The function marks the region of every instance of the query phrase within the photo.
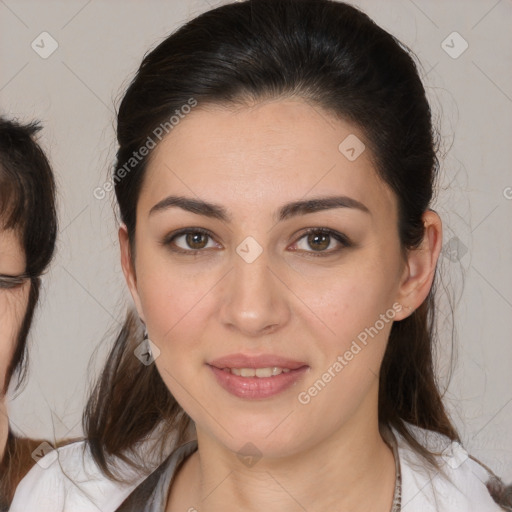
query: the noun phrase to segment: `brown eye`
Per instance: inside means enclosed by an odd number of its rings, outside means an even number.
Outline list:
[[[346,248],[352,247],[352,244],[346,236],[330,229],[324,228],[313,228],[306,231],[296,243],[300,251],[305,253],[310,256],[327,256],[335,254]],[[330,250],[326,250],[333,244],[335,245]],[[305,243],[301,242],[304,238]],[[337,242],[338,247],[335,246]],[[302,247],[299,246],[302,243]]]
[[[312,234],[309,234],[307,239],[308,245],[316,251],[322,251],[328,248],[330,244],[330,235],[321,233],[316,233]]]
[[[185,235],[185,239],[186,243],[191,249],[196,250],[202,249],[206,246],[208,235],[198,232],[193,232]]]
[[[209,241],[213,242],[213,238],[209,232],[200,228],[186,228],[170,234],[162,241],[162,245],[166,246],[173,252],[185,254],[196,254],[200,252],[206,252],[204,249],[213,248],[216,244],[208,246]]]

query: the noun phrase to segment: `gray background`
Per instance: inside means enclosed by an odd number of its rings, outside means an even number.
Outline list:
[[[111,194],[101,201],[92,196],[94,189],[104,183],[115,156],[114,107],[139,64],[144,54],[189,18],[220,3],[213,0],[181,1],[26,1],[0,0],[0,112],[27,121],[37,117],[45,124],[41,142],[51,158],[59,184],[60,231],[57,256],[47,277],[30,344],[30,373],[26,386],[10,403],[10,418],[15,432],[49,439],[81,435],[80,419],[85,396],[130,300],[121,275]],[[417,53],[436,121],[440,123],[442,176],[435,208],[444,219],[444,251],[441,260],[441,275],[456,303],[457,355],[455,370],[449,382],[446,376],[446,361],[449,354],[449,325],[442,321],[448,310],[447,295],[443,291],[438,312],[444,345],[439,354],[441,382],[448,385],[445,399],[468,450],[506,479],[512,482],[512,238],[511,234],[512,192],[512,91],[511,52],[512,3],[506,0],[452,1],[400,0],[386,1],[368,0],[352,2]],[[41,32],[48,32],[58,45],[57,51],[42,59],[53,43]],[[468,48],[458,56],[467,41]]]

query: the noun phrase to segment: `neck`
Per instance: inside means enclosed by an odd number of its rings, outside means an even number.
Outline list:
[[[5,396],[0,399],[0,462],[3,458],[4,454],[8,436],[8,432],[9,428],[7,408],[5,402]]]
[[[330,437],[323,440],[309,449],[286,458],[275,459],[263,458],[250,468],[241,465],[236,455],[198,429],[197,433],[199,449],[184,465],[182,477],[189,489],[185,502],[202,512],[226,509],[226,503],[230,504],[229,510],[244,510],[249,512],[263,510],[286,512],[306,510],[328,510],[378,512],[389,512],[392,505],[395,481],[395,464],[392,450],[383,440],[379,432],[377,413],[371,419],[366,412],[347,422]]]

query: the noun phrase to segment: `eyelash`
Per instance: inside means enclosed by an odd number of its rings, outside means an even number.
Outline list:
[[[341,244],[340,248],[328,251],[305,251],[305,253],[312,257],[326,257],[338,253],[342,250],[353,246],[350,240],[344,235],[336,231],[326,228],[309,228],[297,239],[296,243],[305,237],[311,234],[327,235],[333,238]],[[183,235],[190,234],[200,234],[208,236],[211,239],[215,239],[209,231],[202,228],[185,228],[169,234],[162,242],[162,245],[170,248],[171,251],[176,253],[189,255],[193,256],[205,251],[205,249],[190,250],[186,250],[178,248],[172,248],[171,245],[175,239]],[[297,250],[297,252],[301,252],[301,250]]]
[[[0,290],[11,290],[19,287],[23,284],[27,277],[23,275],[19,276],[0,275]]]

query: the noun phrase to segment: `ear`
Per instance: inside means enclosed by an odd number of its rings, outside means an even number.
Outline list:
[[[420,246],[416,249],[409,250],[397,298],[397,302],[402,305],[402,309],[397,313],[395,319],[399,321],[408,316],[424,302],[431,288],[435,274],[436,267],[442,246],[442,223],[440,218],[437,213],[432,210],[427,210],[422,217],[423,223],[425,228],[424,237]]]
[[[128,287],[136,307],[140,319],[145,323],[140,297],[138,293],[136,275],[134,265],[134,261],[132,262],[131,252],[129,238],[126,225],[121,223],[118,233],[121,255],[121,264],[124,276]]]

